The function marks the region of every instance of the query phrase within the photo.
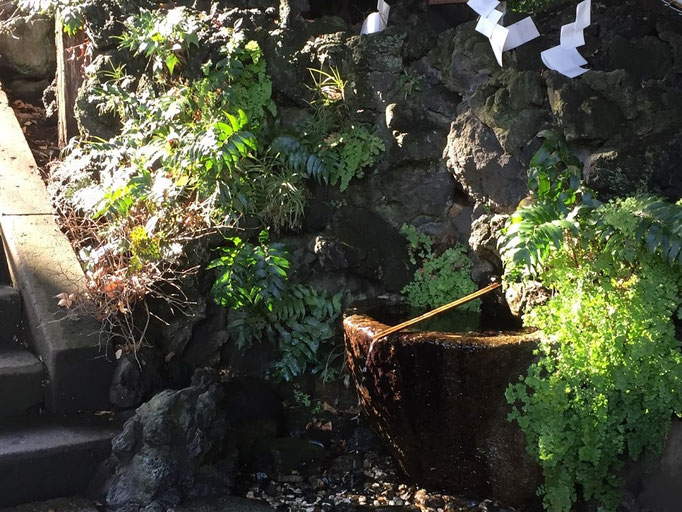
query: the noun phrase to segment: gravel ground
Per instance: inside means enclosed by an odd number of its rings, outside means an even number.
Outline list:
[[[481,502],[445,493],[424,489],[404,481],[399,476],[391,459],[379,445],[371,449],[350,450],[346,449],[333,453],[333,447],[351,444],[332,440],[332,454],[327,460],[278,477],[275,481],[262,473],[249,474],[250,480],[242,490],[245,497],[264,501],[276,510],[299,512],[359,511],[368,510],[456,512],[472,511],[513,512],[513,508],[505,508],[488,500]]]

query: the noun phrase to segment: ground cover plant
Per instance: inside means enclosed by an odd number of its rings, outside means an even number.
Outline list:
[[[408,239],[411,263],[420,265],[414,274],[413,280],[404,287],[402,291],[410,306],[420,310],[433,309],[470,294],[476,290],[476,285],[470,277],[472,265],[465,247],[459,244],[439,252],[434,247],[430,237],[420,232],[414,226],[403,225],[400,232]],[[459,311],[478,312],[480,308],[480,300],[478,299],[460,306]]]
[[[300,228],[307,195],[307,181],[316,180],[344,188],[383,152],[383,145],[371,126],[359,122],[344,102],[344,83],[337,70],[313,70],[311,84],[311,122],[298,132],[280,130],[267,66],[258,43],[248,39],[239,24],[227,26],[225,14],[215,7],[210,13],[179,7],[151,11],[143,9],[125,20],[123,33],[118,37],[118,51],[130,59],[112,58],[100,69],[99,85],[89,92],[100,113],[115,117],[121,130],[112,138],[79,141],[71,149],[71,161],[80,162],[80,168],[69,170],[68,184],[57,186],[56,201],[85,267],[89,285],[86,310],[105,324],[105,330],[124,341],[124,350],[135,350],[146,341],[147,328],[154,315],[148,307],[148,299],[166,301],[173,312],[182,311],[189,303],[183,292],[183,278],[200,264],[216,271],[218,278],[212,292],[216,302],[231,309],[229,329],[242,351],[262,340],[272,342],[278,358],[271,373],[274,378],[288,380],[306,371],[323,371],[330,351],[320,347],[331,340],[340,309],[340,297],[330,297],[310,287],[289,282],[290,255],[268,235]],[[207,235],[220,233],[226,239],[216,260],[190,261],[186,248]]]
[[[514,409],[509,419],[517,421],[527,437],[528,449],[542,466],[545,483],[539,490],[548,511],[570,511],[578,498],[597,501],[603,510],[616,510],[619,502],[625,456],[637,460],[643,453],[659,453],[674,415],[682,416],[682,358],[672,319],[682,303],[682,207],[650,195],[600,203],[581,182],[581,166],[562,140],[550,133],[542,133],[547,140],[532,161],[528,179],[535,203],[520,208],[512,215],[500,244],[507,281],[538,280],[553,292],[551,300],[525,314],[524,324],[541,329],[544,333],[537,360],[522,379],[508,388],[507,397]]]

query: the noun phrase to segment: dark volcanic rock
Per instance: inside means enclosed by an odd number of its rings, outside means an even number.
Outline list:
[[[357,387],[363,408],[376,432],[384,439],[398,465],[410,480],[435,488],[445,488],[467,496],[495,499],[523,510],[530,510],[537,505],[536,489],[540,482],[540,467],[526,454],[525,437],[516,424],[506,420],[510,408],[505,399],[505,388],[525,371],[532,361],[537,344],[532,335],[457,335],[442,333],[411,333],[394,335],[372,343],[372,335],[387,327],[367,316],[355,315],[344,319],[347,361]]]
[[[525,166],[517,157],[505,152],[492,130],[485,125],[469,111],[465,111],[453,122],[444,156],[451,171],[470,198],[477,202],[488,204],[494,211],[503,212],[513,211],[519,202],[528,192],[526,183],[527,175]]]
[[[228,494],[232,491],[234,476],[234,462],[230,454],[223,453],[223,443],[227,427],[224,415],[218,406],[222,396],[222,389],[215,374],[199,369],[192,378],[192,386],[178,391],[163,391],[137,409],[136,415],[127,421],[121,434],[112,441],[112,457],[105,466],[113,469],[114,473],[106,484],[106,504],[114,510],[134,511],[163,509],[187,499]]]
[[[52,80],[56,69],[56,56],[54,30],[54,21],[50,19],[34,19],[17,17],[3,23],[3,27],[0,31],[0,70],[15,76],[30,79],[43,79]]]
[[[124,409],[138,406],[155,391],[162,389],[163,385],[163,378],[162,371],[163,363],[159,354],[151,350],[143,350],[135,354],[125,354],[119,360],[115,369],[109,394],[111,403]]]
[[[349,267],[361,276],[380,281],[390,291],[398,291],[409,282],[410,276],[406,269],[409,264],[406,239],[391,225],[369,209],[344,207],[336,213],[334,220],[334,229],[338,239],[349,247],[355,249],[355,253],[351,259]]]

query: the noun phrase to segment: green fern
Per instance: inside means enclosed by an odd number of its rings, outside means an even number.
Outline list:
[[[540,274],[543,268],[543,263],[549,256],[552,250],[560,248],[564,240],[565,233],[569,232],[577,237],[579,230],[579,223],[577,218],[581,210],[577,209],[564,218],[553,204],[541,203],[521,208],[512,214],[506,228],[505,232],[499,241],[502,258],[506,268],[512,269],[530,276],[536,276]]]
[[[298,172],[304,172],[309,176],[315,179],[319,182],[328,183],[333,170],[339,164],[333,160],[333,155],[329,154],[325,154],[323,159],[319,156],[297,138],[289,135],[282,135],[275,138],[271,144],[271,149],[280,154],[289,166],[294,170]]]
[[[221,249],[222,256],[212,262],[209,268],[218,269],[218,274],[211,293],[218,304],[230,308],[228,331],[240,350],[244,350],[261,340],[267,340],[275,346],[279,355],[270,374],[275,380],[289,380],[301,375],[307,370],[313,370],[319,367],[323,345],[334,337],[335,322],[341,312],[341,294],[329,298],[325,292],[321,292],[308,285],[289,283],[287,273],[290,266],[288,254],[281,244],[270,243],[267,233],[261,232],[258,246],[237,238],[230,239],[232,244]]]

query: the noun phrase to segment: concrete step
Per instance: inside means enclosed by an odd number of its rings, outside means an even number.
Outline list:
[[[21,128],[4,92],[0,89],[0,126],[2,130],[0,138],[0,234],[13,285],[21,291],[25,338],[33,353],[38,354],[45,367],[49,383],[45,392],[45,409],[53,414],[66,414],[106,409],[110,406],[109,391],[116,363],[106,336],[100,336],[101,323],[88,316],[67,316],[54,297],[62,293],[81,295],[87,290],[87,281],[81,265],[68,239],[55,222],[56,213],[51,206],[52,202]]]
[[[111,448],[111,440],[120,430],[119,422],[88,415],[89,416],[55,417],[36,416],[12,420],[5,420],[0,423],[0,507],[79,494],[86,490],[98,464],[109,456]]]
[[[21,345],[17,344],[13,347],[8,345],[0,346],[0,418],[18,416],[38,412],[43,406],[43,366],[36,357]]]
[[[19,340],[22,321],[22,303],[21,296],[18,290],[10,286],[4,285],[0,285],[0,347],[7,344],[11,345],[16,344]]]

